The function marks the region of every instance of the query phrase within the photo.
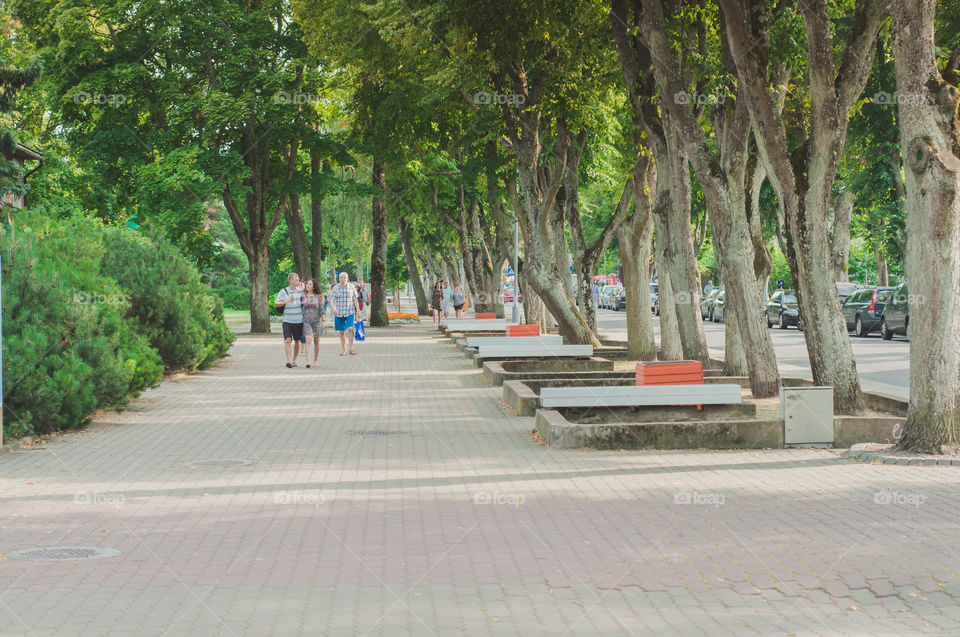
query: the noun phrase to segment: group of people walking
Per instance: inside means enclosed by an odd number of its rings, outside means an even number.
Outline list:
[[[362,316],[363,290],[350,284],[348,274],[341,271],[338,283],[331,286],[325,296],[314,279],[301,280],[297,273],[288,274],[288,285],[279,292],[274,302],[275,307],[283,307],[282,327],[287,368],[296,367],[302,344],[307,357],[306,368],[317,367],[320,348],[320,336],[325,332],[327,307],[334,318],[334,328],[338,335],[342,350],[339,356],[357,355],[354,345],[356,318]],[[312,341],[313,347],[312,361],[308,345]]]
[[[431,314],[435,326],[439,326],[443,320],[449,318],[450,309],[452,304],[455,313],[455,319],[462,319],[462,314],[465,302],[465,295],[462,286],[458,285],[451,290],[448,281],[437,281],[434,287],[431,298]]]

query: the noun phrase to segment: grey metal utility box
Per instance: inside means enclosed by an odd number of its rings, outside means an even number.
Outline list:
[[[816,386],[818,387],[780,387],[780,411],[784,424],[784,444],[832,444],[834,440],[833,405],[833,387]]]

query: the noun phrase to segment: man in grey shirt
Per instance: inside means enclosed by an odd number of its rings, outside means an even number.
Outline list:
[[[297,366],[296,360],[299,355],[301,341],[303,340],[303,308],[302,301],[304,293],[304,286],[297,273],[289,273],[288,278],[288,286],[278,293],[275,300],[275,307],[283,307],[283,316],[282,325],[285,349],[287,360],[286,367],[291,368]]]

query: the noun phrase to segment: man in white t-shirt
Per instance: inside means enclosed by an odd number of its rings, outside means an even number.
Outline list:
[[[297,273],[289,273],[288,278],[288,285],[277,294],[275,301],[275,307],[283,307],[282,325],[285,349],[287,359],[286,368],[297,367],[296,361],[298,356],[303,335],[303,310],[302,301],[304,293],[304,286]]]

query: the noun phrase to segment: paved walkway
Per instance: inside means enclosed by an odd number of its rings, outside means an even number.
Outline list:
[[[514,417],[456,351],[424,327],[370,330],[359,357],[339,358],[331,336],[319,369],[285,369],[279,337],[240,337],[228,358],[213,368],[149,392],[124,414],[103,414],[89,429],[0,457],[0,554],[61,545],[111,547],[121,555],[90,561],[46,562],[0,559],[0,634],[5,635],[547,635],[915,635],[960,633],[960,471],[949,467],[874,466],[851,462],[823,450],[724,452],[594,452],[542,448],[529,434],[533,419]],[[190,460],[252,459],[246,467],[189,468]]]

